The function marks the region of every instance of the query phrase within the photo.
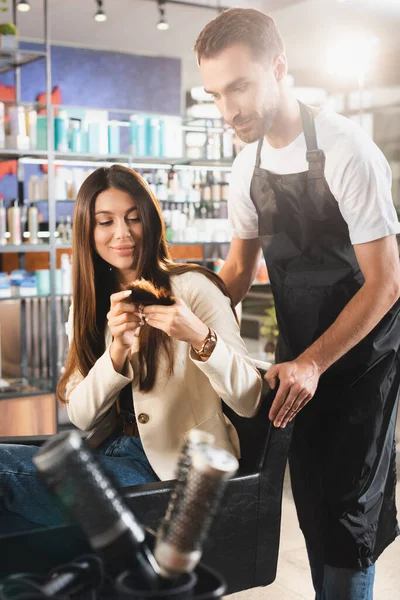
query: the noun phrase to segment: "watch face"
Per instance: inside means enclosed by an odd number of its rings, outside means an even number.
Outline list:
[[[207,340],[203,351],[205,355],[210,355],[214,348],[216,343],[216,340],[214,338]]]

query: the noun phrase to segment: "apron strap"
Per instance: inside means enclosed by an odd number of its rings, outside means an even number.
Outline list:
[[[324,152],[318,148],[317,138],[314,119],[311,111],[308,106],[307,106],[298,100],[307,150],[306,155],[306,159],[309,164],[309,172],[312,179],[320,176],[324,176],[325,158]],[[264,139],[263,135],[258,142],[256,157],[255,168],[259,170],[261,163],[261,152]]]
[[[256,159],[255,168],[260,168],[261,160],[261,151],[264,139],[264,136],[262,136],[259,141],[258,144],[257,148]]]
[[[318,148],[317,138],[314,119],[311,110],[304,104],[298,100],[303,127],[307,150],[306,155],[306,159],[309,164],[309,172],[311,178],[315,178],[324,174],[325,160],[325,155],[323,151]]]

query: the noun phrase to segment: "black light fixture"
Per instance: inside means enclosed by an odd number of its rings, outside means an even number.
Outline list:
[[[23,12],[28,12],[31,8],[30,4],[29,4],[28,0],[19,0],[17,3],[16,7],[18,11]]]
[[[165,17],[165,7],[166,1],[164,0],[157,0],[160,18],[157,24],[157,29],[161,31],[164,31],[169,29],[169,25]]]
[[[107,20],[107,16],[102,7],[103,5],[103,1],[101,0],[96,0],[97,7],[98,7],[96,12],[94,15],[94,20],[97,22],[103,22]]]

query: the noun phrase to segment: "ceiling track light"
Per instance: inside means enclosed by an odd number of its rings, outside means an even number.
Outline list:
[[[161,31],[164,31],[169,29],[169,25],[166,19],[165,14],[165,4],[166,4],[165,0],[157,0],[158,7],[159,13],[160,18],[157,24],[157,29]]]
[[[97,11],[94,15],[94,20],[97,22],[104,22],[107,20],[107,16],[104,10],[103,9],[103,1],[101,0],[96,0],[97,7]]]
[[[19,0],[17,3],[16,7],[18,11],[23,12],[28,12],[31,8],[30,4],[29,4],[28,0]]]

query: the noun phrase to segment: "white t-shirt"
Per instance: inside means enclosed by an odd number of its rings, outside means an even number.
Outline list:
[[[365,243],[391,235],[400,233],[400,226],[391,196],[391,173],[390,168],[382,152],[365,132],[354,122],[327,109],[322,109],[315,118],[318,148],[324,151],[326,157],[325,176],[331,191],[338,203],[342,215],[348,226],[352,244]],[[258,217],[250,196],[250,186],[256,159],[257,141],[244,147],[233,163],[229,191],[229,217],[233,238],[250,239],[258,237]],[[308,170],[305,138],[303,133],[287,146],[279,149],[274,148],[264,139],[261,155],[261,168],[280,174],[296,173]]]

